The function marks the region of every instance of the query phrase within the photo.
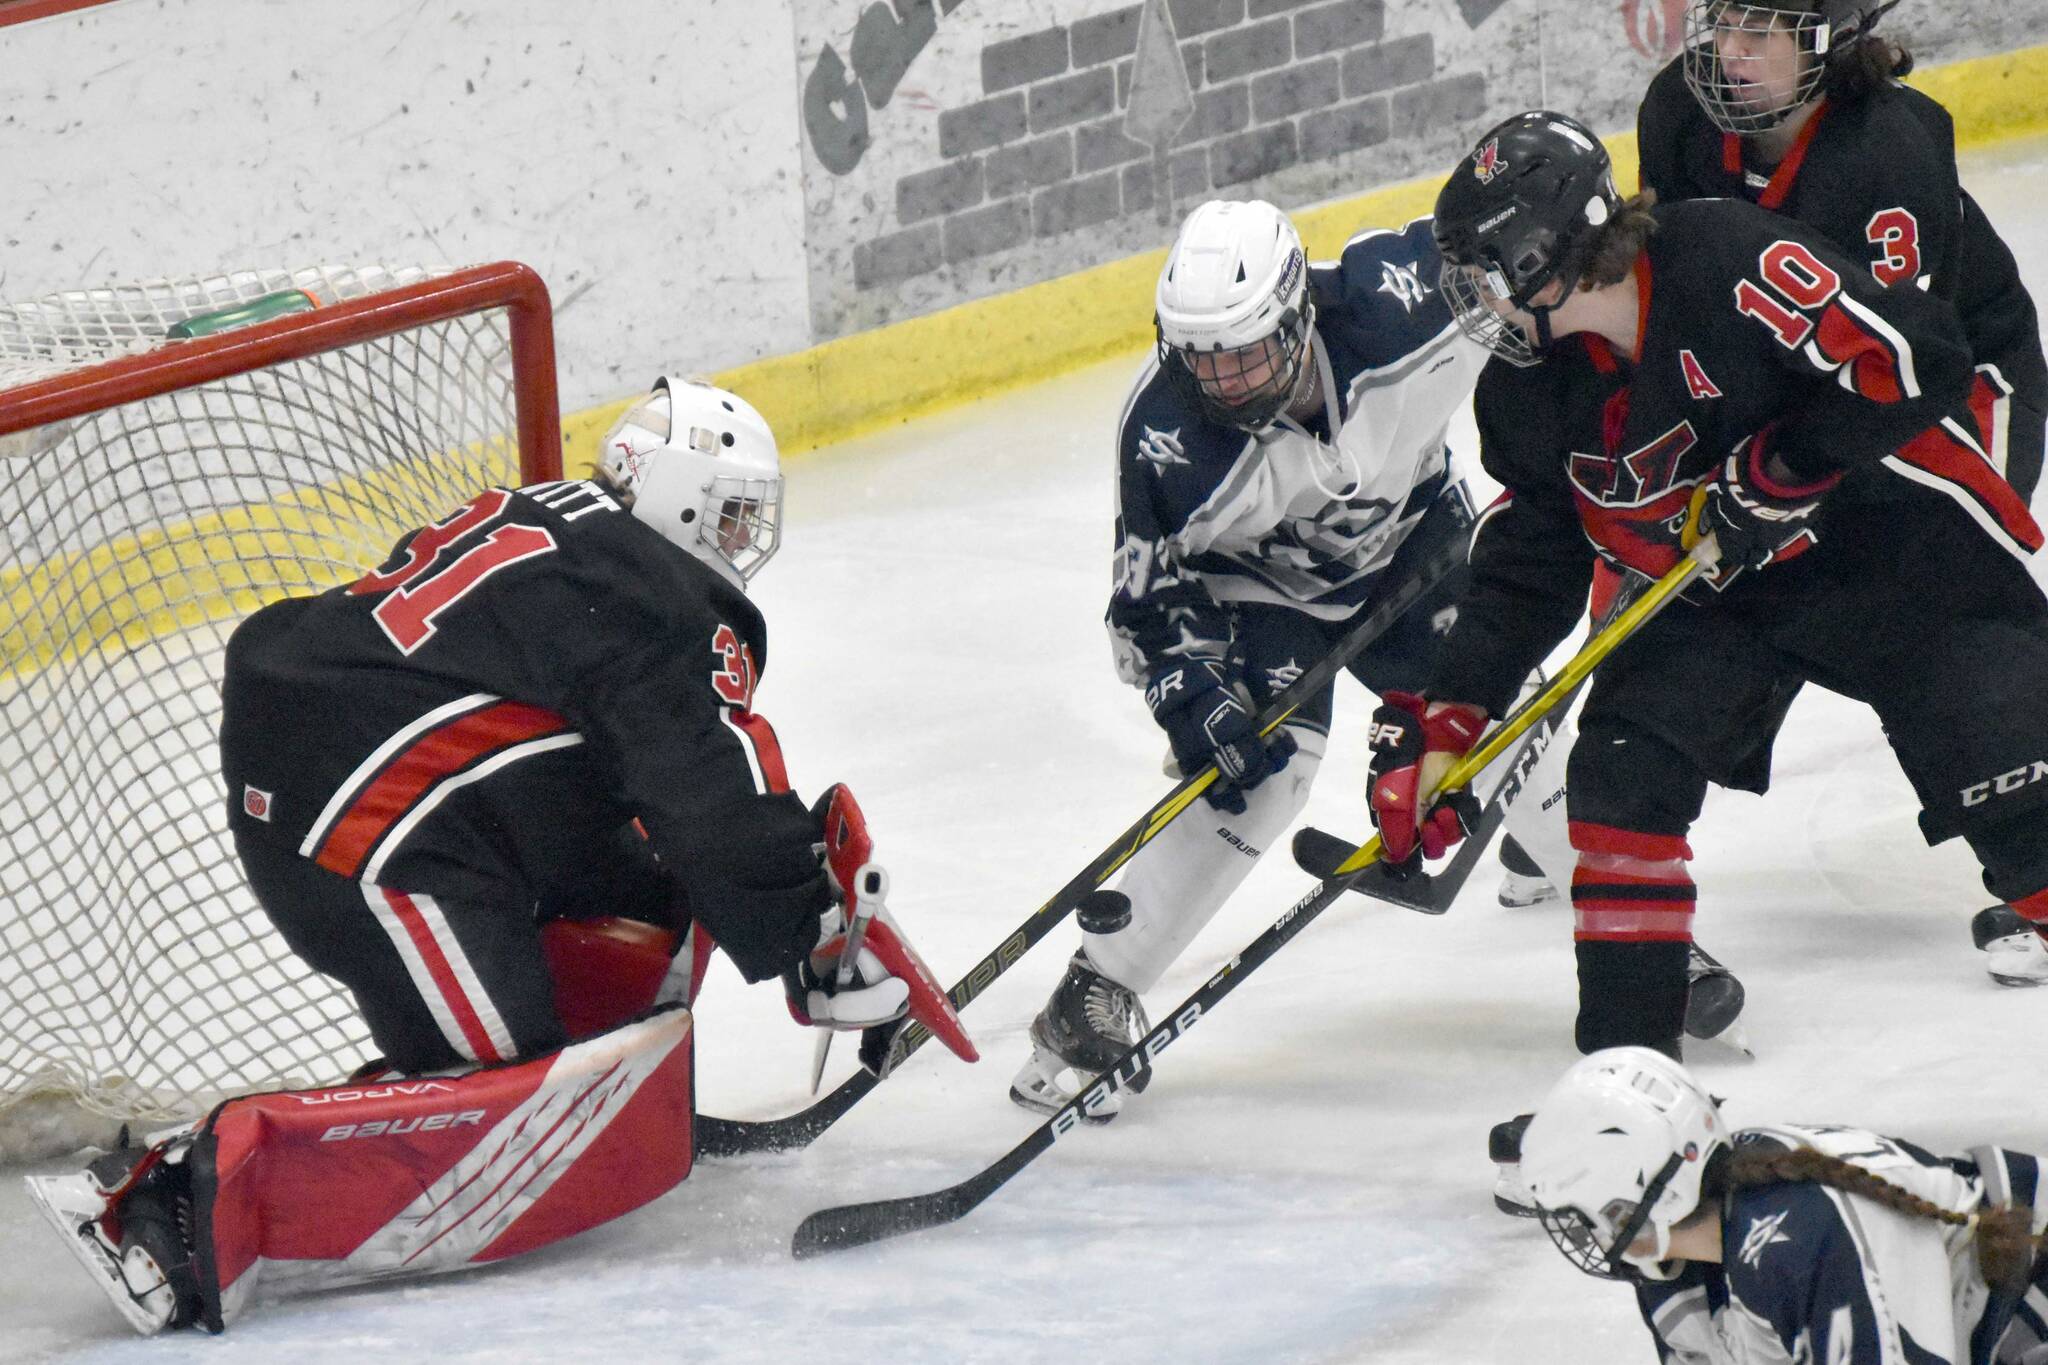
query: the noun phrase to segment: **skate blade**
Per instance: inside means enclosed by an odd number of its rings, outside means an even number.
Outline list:
[[[23,1180],[30,1198],[66,1246],[133,1329],[144,1337],[161,1333],[169,1321],[170,1288],[166,1282],[148,1297],[161,1297],[166,1307],[158,1312],[136,1299],[110,1250],[90,1232],[80,1232],[81,1227],[105,1209],[105,1198],[84,1173],[72,1175],[27,1177]]]
[[[1756,1055],[1751,1046],[1744,1026],[1739,1020],[1730,1023],[1719,1033],[1703,1039],[1689,1036],[1689,1041],[1710,1043],[1733,1050],[1747,1060],[1755,1060]]]
[[[1071,1101],[1062,1099],[1057,1101],[1047,1098],[1040,1098],[1013,1085],[1008,1093],[1013,1102],[1029,1110],[1050,1116],[1058,1113]],[[1083,1121],[1095,1125],[1105,1125],[1116,1118],[1120,1110],[1112,1109],[1102,1112],[1083,1109],[1080,1114]]]

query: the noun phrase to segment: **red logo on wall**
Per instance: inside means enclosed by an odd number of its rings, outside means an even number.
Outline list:
[[[1631,46],[1644,57],[1661,60],[1675,56],[1682,45],[1686,0],[1621,0],[1620,10]]]

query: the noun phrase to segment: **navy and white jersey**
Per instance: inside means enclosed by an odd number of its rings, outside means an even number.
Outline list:
[[[1744,1189],[1731,1194],[1723,1208],[1723,1262],[1689,1262],[1680,1279],[1638,1286],[1639,1305],[1662,1360],[1677,1365],[2015,1365],[2042,1340],[2044,1299],[2038,1276],[2020,1300],[1991,1294],[1980,1271],[1968,1229],[1886,1207],[1874,1200],[1814,1183],[1795,1182]],[[1853,1163],[1937,1206],[1965,1214],[2004,1203],[2038,1204],[2039,1158],[1990,1146],[1949,1158],[1861,1129],[1775,1125],[1742,1130],[1733,1137],[1737,1148],[1810,1147]],[[2036,1209],[2037,1232],[2048,1211]]]
[[[1439,260],[1427,218],[1396,231],[1374,230],[1352,238],[1339,261],[1313,264],[1309,284],[1316,311],[1313,350],[1326,356],[1338,401],[1336,431],[1321,414],[1305,425],[1284,417],[1258,436],[1208,420],[1178,392],[1155,358],[1146,363],[1125,406],[1118,434],[1118,509],[1115,584],[1107,616],[1121,676],[1141,687],[1158,668],[1192,657],[1222,657],[1228,649],[1232,603],[1268,603],[1294,608],[1326,621],[1346,618],[1369,597],[1404,538],[1451,482],[1444,433],[1450,418],[1467,400],[1487,353],[1463,337],[1437,288]]]

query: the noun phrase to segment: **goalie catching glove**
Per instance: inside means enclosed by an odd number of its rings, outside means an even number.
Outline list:
[[[798,1023],[827,1029],[865,1032],[861,1057],[879,1076],[895,1035],[907,1017],[921,1025],[966,1062],[979,1058],[948,996],[886,910],[887,876],[872,861],[872,842],[859,807],[844,784],[834,784],[812,809],[822,834],[821,852],[839,901],[822,913],[817,946],[783,974],[789,1010]]]
[[[1369,740],[1372,752],[1369,798],[1372,817],[1380,832],[1385,863],[1393,870],[1412,863],[1418,851],[1427,859],[1439,858],[1465,835],[1478,818],[1478,803],[1467,790],[1449,793],[1439,805],[1436,791],[1451,766],[1473,748],[1485,727],[1487,715],[1481,707],[1459,703],[1433,702],[1415,694],[1389,690],[1373,715]]]
[[[1216,660],[1202,660],[1159,671],[1145,691],[1156,722],[1166,731],[1181,774],[1194,774],[1213,762],[1218,775],[1203,794],[1211,806],[1231,814],[1243,814],[1247,808],[1244,794],[1284,767],[1298,748],[1295,739],[1283,728],[1264,738],[1246,702],[1243,685],[1231,677],[1224,664]]]

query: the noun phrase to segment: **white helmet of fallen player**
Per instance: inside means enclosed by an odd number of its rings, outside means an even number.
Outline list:
[[[1797,109],[1818,95],[1831,62],[1844,60],[1896,0],[1713,0],[1691,0],[1687,12],[1682,66],[1686,83],[1708,118],[1723,132],[1740,135],[1763,133],[1780,125]]]
[[[1255,432],[1269,425],[1297,399],[1309,373],[1304,362],[1315,315],[1308,291],[1306,258],[1299,236],[1286,215],[1268,202],[1215,200],[1202,204],[1188,216],[1170,250],[1156,290],[1155,313],[1159,360],[1178,390],[1211,420]]]
[[[1709,1161],[1729,1147],[1729,1133],[1714,1101],[1675,1060],[1645,1047],[1621,1047],[1590,1053],[1567,1071],[1539,1106],[1520,1142],[1520,1173],[1554,1242],[1574,1265],[1596,1277],[1629,1280],[1673,1278],[1677,1270],[1668,1264],[1671,1228],[1697,1209]],[[1641,1254],[1630,1249],[1648,1234],[1652,1249]]]
[[[777,443],[764,418],[741,397],[700,380],[663,377],[656,381],[650,394],[621,417],[602,441],[599,464],[603,479],[630,498],[633,514],[743,588],[777,550],[783,487]]]

